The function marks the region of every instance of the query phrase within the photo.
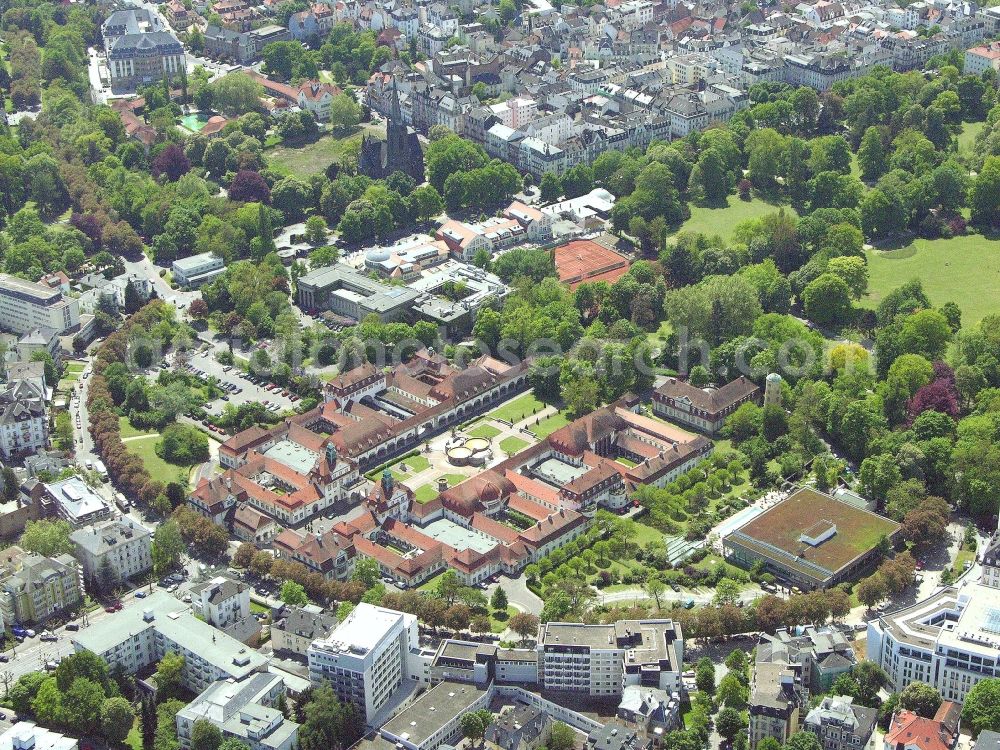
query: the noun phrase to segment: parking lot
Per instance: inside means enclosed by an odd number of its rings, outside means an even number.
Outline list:
[[[214,376],[225,393],[221,399],[211,402],[206,411],[214,416],[222,413],[224,403],[228,402],[238,406],[244,403],[261,403],[272,412],[276,414],[293,409],[299,400],[297,396],[273,384],[265,377],[260,377],[248,374],[236,367],[222,364],[214,357],[219,345],[204,343],[200,349],[189,357],[186,366],[187,371],[206,379]]]

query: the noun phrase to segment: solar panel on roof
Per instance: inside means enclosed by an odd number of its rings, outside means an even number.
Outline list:
[[[983,630],[995,634],[1000,634],[1000,609],[996,608],[991,608],[986,615]]]

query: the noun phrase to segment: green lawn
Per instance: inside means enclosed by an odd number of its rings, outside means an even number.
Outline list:
[[[654,528],[638,522],[636,524],[636,535],[630,541],[630,543],[637,543],[644,546],[652,541],[662,541],[663,537],[663,533]]]
[[[569,419],[564,412],[557,412],[541,420],[540,424],[528,427],[539,439],[543,439],[547,437],[552,433],[569,423]]]
[[[627,467],[632,468],[638,465],[637,462],[627,458],[620,457],[615,460],[619,463]]]
[[[344,156],[359,151],[363,135],[373,133],[384,135],[384,131],[376,127],[358,127],[355,132],[346,136],[323,135],[316,141],[298,147],[276,146],[265,152],[270,164],[280,170],[297,175],[308,175],[324,172],[332,163],[341,161]]]
[[[693,231],[711,235],[720,235],[723,240],[729,240],[735,227],[741,222],[775,212],[782,208],[794,216],[798,214],[789,206],[781,206],[769,203],[757,198],[745,202],[736,195],[730,195],[728,199],[728,207],[711,208],[691,205],[691,218],[682,224],[679,231]]]
[[[436,483],[423,485],[414,490],[414,497],[417,502],[422,504],[429,502],[435,498],[438,493]]]
[[[125,740],[125,745],[129,747],[132,750],[143,750],[143,742],[140,721],[138,717],[136,717],[132,727]]]
[[[968,235],[949,239],[916,239],[908,246],[892,251],[870,251],[866,253],[870,272],[869,293],[860,303],[872,309],[892,290],[907,281],[915,278],[920,279],[932,305],[939,306],[948,301],[957,302],[963,312],[962,325],[971,325],[996,309],[996,300],[1000,291],[1000,240],[991,240],[981,235]]]
[[[496,634],[503,632],[507,627],[511,617],[519,611],[516,608],[509,605],[504,613],[491,610],[489,616],[492,632]]]
[[[500,430],[487,423],[479,423],[471,429],[466,430],[465,433],[470,437],[476,437],[491,440],[500,434]]]
[[[140,437],[145,436],[158,435],[157,431],[139,430],[132,426],[127,417],[120,417],[119,421],[120,437],[123,439],[133,437]]]
[[[507,437],[499,443],[500,447],[508,456],[513,455],[519,452],[529,445],[528,441],[522,439],[517,437]]]
[[[977,136],[985,128],[985,122],[963,123],[962,130],[957,139],[958,150],[959,154],[971,154]]]
[[[543,402],[536,398],[533,393],[527,393],[501,406],[489,414],[489,418],[502,420],[507,422],[516,423],[541,410],[546,406]]]
[[[167,462],[157,455],[155,450],[160,435],[156,434],[122,443],[127,450],[141,458],[145,467],[153,479],[165,482],[177,481],[184,486],[188,486],[188,469]]]
[[[250,601],[250,611],[253,613],[270,614],[270,608],[266,606],[255,601]]]
[[[430,465],[429,459],[420,454],[418,454],[401,459],[388,467],[392,475],[397,481],[404,481],[415,474],[427,469]],[[406,472],[399,468],[401,464],[405,464]],[[381,475],[381,470],[377,473]]]

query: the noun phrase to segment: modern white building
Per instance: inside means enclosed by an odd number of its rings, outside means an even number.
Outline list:
[[[620,696],[626,685],[645,685],[669,692],[680,692],[683,667],[683,639],[680,623],[669,619],[650,620],[624,620],[605,625],[589,625],[578,623],[551,622],[540,625],[537,643],[539,681],[546,689],[584,692],[594,696]]]
[[[102,657],[112,668],[119,667],[125,672],[133,674],[159,661],[167,653],[181,654],[185,660],[181,681],[190,690],[200,692],[216,681],[228,679],[240,680],[252,674],[266,670],[268,659],[256,651],[194,616],[187,605],[183,604],[170,594],[160,590],[122,610],[91,624],[72,636],[75,651],[90,651]]]
[[[994,536],[983,557],[982,575],[937,590],[928,598],[904,609],[886,614],[868,623],[867,658],[879,664],[887,674],[893,690],[899,691],[913,681],[925,682],[938,690],[945,700],[963,702],[973,686],[980,681],[1000,675],[1000,532]]]
[[[250,675],[240,680],[228,679],[215,682],[176,715],[177,736],[182,748],[190,748],[194,723],[200,720],[208,721],[219,729],[224,739],[233,738],[245,743],[253,750],[292,750],[298,745],[298,724],[285,718],[281,710],[276,707],[278,700],[286,693],[283,678],[276,674],[263,672]]]
[[[52,503],[57,514],[75,527],[80,527],[110,517],[110,506],[102,497],[93,490],[77,475],[59,482],[45,485],[45,497],[43,501]]]
[[[224,272],[225,266],[223,258],[211,252],[191,256],[174,261],[171,268],[173,280],[178,286],[196,288],[201,286],[213,280]]]
[[[31,721],[21,721],[16,723],[0,735],[0,750],[77,750],[79,743],[77,739],[69,737],[37,725]]]
[[[98,589],[136,578],[152,569],[152,531],[125,516],[121,520],[111,520],[74,531],[70,538],[75,547],[75,556],[79,560],[86,582]]]
[[[218,576],[207,582],[194,587],[191,592],[194,599],[193,607],[206,621],[219,628],[225,628],[234,623],[250,616],[250,586],[223,576]]]
[[[342,701],[349,701],[356,706],[369,724],[418,668],[410,654],[418,648],[419,636],[416,616],[364,603],[360,603],[338,626],[328,638],[313,641],[307,654],[311,682],[315,685],[329,683]]]
[[[80,322],[79,304],[75,299],[65,298],[59,289],[55,289],[6,274],[0,273],[0,327],[20,335],[44,327],[52,328],[61,334],[79,326]]]

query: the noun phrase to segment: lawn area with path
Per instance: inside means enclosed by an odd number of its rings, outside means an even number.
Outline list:
[[[985,122],[971,122],[969,123],[963,123],[961,131],[957,138],[957,150],[960,155],[971,155],[977,135],[985,128]]]
[[[956,302],[962,310],[962,324],[966,327],[977,322],[989,313],[995,311],[995,302],[1000,292],[1000,240],[992,240],[980,235],[968,235],[945,239],[917,239],[905,247],[888,251],[873,250],[866,252],[870,274],[869,293],[859,304],[872,309],[893,289],[914,278],[919,279],[932,304],[937,307],[949,301]]]
[[[520,610],[511,605],[508,605],[505,612],[494,611],[491,606],[489,617],[491,627],[491,631],[495,634],[501,633],[507,629],[510,618]]]
[[[290,174],[306,176],[323,172],[334,162],[340,162],[345,155],[358,152],[363,136],[367,134],[375,134],[384,137],[384,129],[377,126],[359,126],[352,134],[336,136],[331,134],[324,134],[315,141],[298,146],[279,145],[271,148],[266,152],[271,164]]]
[[[421,504],[429,502],[438,495],[437,483],[436,479],[434,482],[422,485],[414,490],[414,496],[416,501]],[[461,474],[443,474],[442,476],[446,481],[449,488],[469,478]]]
[[[560,411],[543,418],[537,425],[529,425],[528,429],[537,436],[540,440],[544,439],[557,430],[568,424],[570,420],[564,412]]]
[[[504,439],[499,443],[500,449],[509,456],[513,455],[519,452],[529,445],[528,441],[524,440],[520,438],[511,436]]]
[[[470,429],[464,430],[465,434],[471,437],[491,440],[501,433],[501,430],[485,422],[478,422]]]
[[[692,231],[710,235],[720,235],[724,241],[730,240],[735,227],[745,220],[757,218],[783,209],[794,217],[798,214],[792,207],[773,204],[756,197],[749,201],[742,201],[738,195],[729,195],[727,207],[708,207],[692,205],[690,218],[680,226],[679,231]]]
[[[488,418],[501,420],[512,423],[516,423],[545,408],[546,404],[535,397],[534,393],[527,393],[501,406],[488,414]]]

